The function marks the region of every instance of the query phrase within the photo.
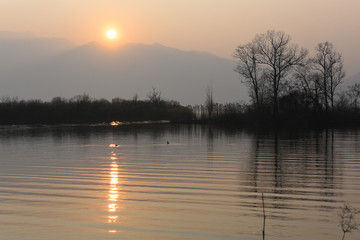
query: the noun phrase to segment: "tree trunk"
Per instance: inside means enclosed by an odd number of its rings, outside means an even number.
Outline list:
[[[326,76],[324,76],[323,84],[324,92],[324,96],[325,110],[327,114],[328,112],[328,98],[327,87],[327,83]]]
[[[278,111],[278,89],[277,84],[278,82],[276,77],[274,77],[273,84],[273,110],[274,120],[277,121],[278,119],[279,112]]]

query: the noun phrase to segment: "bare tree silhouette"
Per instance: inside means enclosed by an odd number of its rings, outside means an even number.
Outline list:
[[[342,81],[345,76],[345,72],[343,70],[343,64],[342,55],[335,50],[333,44],[328,42],[319,43],[315,49],[316,51],[316,56],[312,60],[313,64],[312,66],[314,71],[318,73],[321,77],[321,81],[320,88],[323,95],[325,108],[326,112],[329,112],[329,104],[331,104],[331,109],[334,110],[334,101],[335,91],[338,86]]]
[[[278,103],[280,91],[286,81],[286,78],[293,69],[294,66],[301,65],[303,64],[309,51],[303,48],[299,49],[297,45],[291,43],[291,37],[283,32],[279,31],[271,30],[263,34],[258,34],[252,41],[252,42],[246,45],[238,47],[235,52],[235,57],[237,57],[240,62],[237,69],[238,72],[247,79],[254,91],[258,91],[259,89],[258,83],[261,78],[259,78],[260,74],[266,81],[270,89],[273,107],[273,113],[276,118],[278,115]]]
[[[259,52],[257,46],[252,42],[247,44],[238,46],[235,50],[233,56],[239,60],[237,67],[235,70],[237,72],[244,78],[243,82],[248,86],[249,90],[249,94],[258,111],[259,111],[264,102],[265,86],[265,82],[263,77],[263,71],[258,62]]]
[[[206,91],[205,107],[207,111],[208,115],[208,119],[211,120],[212,118],[214,108],[213,91],[212,86],[210,85],[208,85]]]

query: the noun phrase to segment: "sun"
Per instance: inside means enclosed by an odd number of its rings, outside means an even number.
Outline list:
[[[116,38],[117,32],[113,29],[109,29],[107,32],[107,36],[109,39],[113,39]]]

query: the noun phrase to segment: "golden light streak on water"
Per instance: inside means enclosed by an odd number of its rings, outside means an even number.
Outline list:
[[[115,212],[117,208],[117,206],[114,202],[113,204],[109,204],[108,209],[109,207],[109,212]]]
[[[114,148],[119,147],[119,145],[117,144],[109,144],[109,147]]]
[[[111,223],[115,223],[117,220],[118,216],[109,216],[109,218],[108,222]]]
[[[108,222],[109,224],[113,224],[117,222],[117,219],[120,217],[116,214],[118,207],[118,203],[119,195],[118,186],[117,186],[119,182],[119,172],[118,165],[116,161],[118,158],[116,157],[116,153],[112,152],[111,155],[113,155],[109,158],[113,161],[112,162],[110,166],[110,170],[109,174],[110,178],[110,184],[108,196],[108,202],[109,200],[108,209],[109,214],[108,218]],[[114,229],[112,229],[108,231],[110,232],[108,233],[114,233],[118,232]]]

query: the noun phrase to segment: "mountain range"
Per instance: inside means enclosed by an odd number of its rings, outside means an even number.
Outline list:
[[[206,96],[206,90],[210,85],[213,90],[214,101],[219,103],[249,101],[248,92],[245,84],[241,82],[240,76],[234,71],[236,64],[235,60],[221,58],[209,53],[192,51],[185,51],[169,47],[156,43],[151,45],[138,43],[126,44],[117,48],[107,48],[98,43],[94,42],[79,46],[66,39],[50,38],[39,38],[30,33],[0,32],[0,97],[17,97],[21,99],[40,99],[48,101],[57,96],[68,98],[84,93],[96,98],[105,98],[109,100],[116,98],[130,99],[137,94],[140,99],[147,99],[147,94],[154,87],[164,99],[178,101],[184,105],[204,104]],[[346,89],[348,85],[360,80],[360,73],[347,77],[339,89]]]
[[[146,94],[154,87],[157,91],[161,91],[161,96],[166,99],[178,101],[182,104],[202,104],[205,100],[207,86],[212,86],[214,100],[221,103],[247,101],[248,97],[247,90],[234,70],[236,66],[235,61],[218,57],[208,53],[192,51],[184,51],[164,46],[160,44],[127,44],[115,49],[104,47],[96,42],[92,42],[81,46],[76,45],[65,39],[41,38],[25,35],[0,34],[0,97],[17,97],[21,99],[36,99],[49,100],[57,96],[69,98],[79,94],[87,93],[92,97],[111,99],[117,97],[130,100],[136,93],[140,99],[147,99]]]

